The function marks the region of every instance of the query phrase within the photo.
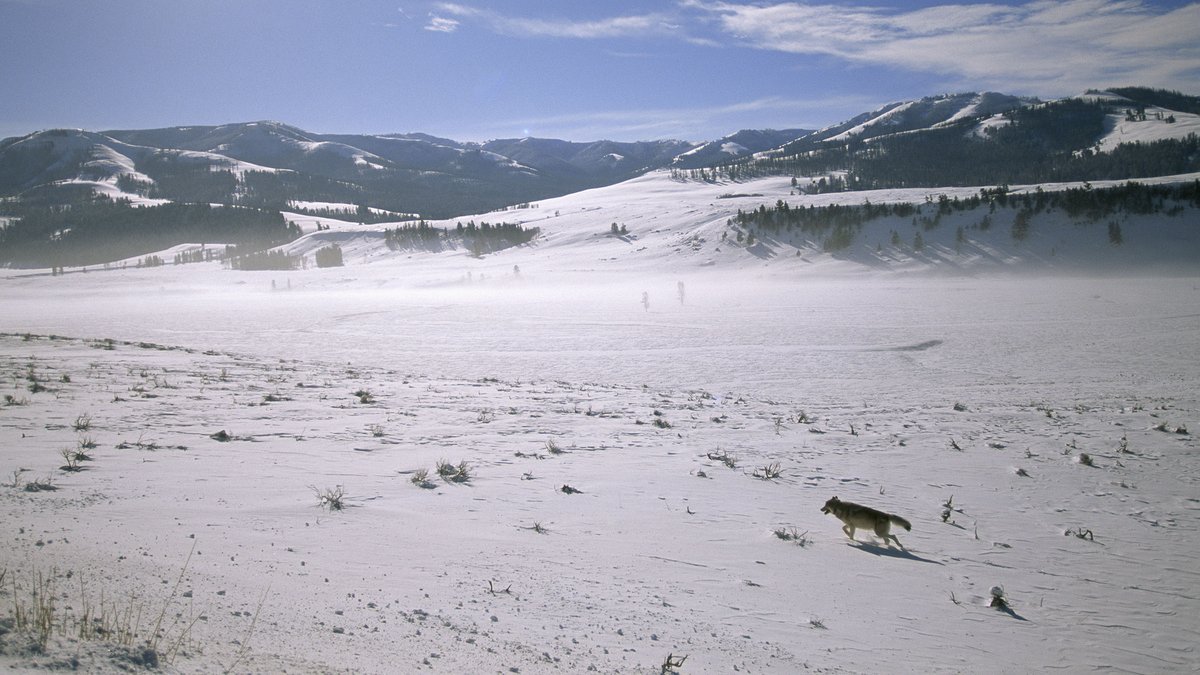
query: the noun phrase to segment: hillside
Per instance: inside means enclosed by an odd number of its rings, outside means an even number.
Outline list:
[[[808,136],[811,132],[801,129],[790,129],[778,130],[768,129],[766,130],[743,130],[720,139],[702,144],[677,156],[672,163],[673,167],[688,169],[714,166],[757,153],[783,147],[795,139]]]
[[[934,129],[952,125],[962,120],[986,118],[1040,103],[1036,100],[990,92],[945,95],[929,97],[916,101],[895,102],[876,110],[864,113],[849,120],[809,133],[781,146],[770,155],[787,156],[817,149],[829,143],[845,143],[850,140],[863,141],[907,132]]]
[[[347,251],[346,265],[403,265],[415,274],[415,259],[425,271],[471,268],[483,273],[504,274],[515,265],[528,272],[689,273],[718,270],[789,275],[847,274],[870,270],[967,274],[1008,270],[1117,273],[1160,272],[1194,274],[1199,256],[1200,173],[1167,178],[1147,184],[1110,183],[1014,186],[1003,192],[961,188],[932,191],[917,189],[804,195],[783,178],[765,178],[725,184],[675,180],[664,170],[625,183],[545,201],[527,208],[427,223],[452,234],[460,222],[500,221],[538,232],[532,243],[474,258],[467,247],[452,245],[437,255],[418,245],[397,254],[386,247],[379,233],[386,225],[363,228],[350,223],[335,224],[330,231],[314,232],[280,249],[301,256],[311,256],[319,248],[336,242]]]
[[[833,189],[867,189],[909,187],[975,186],[1131,179],[1193,172],[1200,169],[1200,116],[1192,112],[1200,97],[1128,87],[1125,95],[1096,91],[1047,103],[994,94],[940,96],[893,104],[805,136],[780,148],[725,164],[715,170],[732,178],[753,175],[811,175],[835,171],[844,172],[843,182]],[[1157,106],[1168,102],[1181,110]]]
[[[386,220],[370,224],[292,211],[244,233],[269,238],[285,223],[299,234],[267,245],[279,257],[269,264],[275,269],[314,269],[319,251],[337,246],[341,265],[391,270],[387,275],[410,285],[436,284],[460,277],[466,269],[482,275],[508,276],[514,267],[533,273],[688,274],[711,271],[789,275],[846,275],[870,270],[963,274],[1028,271],[1115,274],[1194,274],[1200,254],[1200,172],[1139,182],[1105,182],[987,188],[905,189],[810,194],[790,179],[769,176],[735,183],[683,180],[664,169],[630,181],[500,211],[443,220]],[[231,253],[221,242],[192,241],[143,253],[130,252],[104,269],[166,262],[237,266],[230,257],[263,248],[243,245]],[[200,226],[211,210],[173,221]],[[152,209],[143,209],[152,226]],[[247,210],[244,217],[263,217]],[[79,271],[70,264],[60,271]]]

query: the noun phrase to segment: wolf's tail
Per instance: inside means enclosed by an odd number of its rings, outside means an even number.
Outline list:
[[[889,518],[891,522],[901,526],[906,530],[911,532],[911,526],[910,522],[903,518],[899,516],[889,514]]]

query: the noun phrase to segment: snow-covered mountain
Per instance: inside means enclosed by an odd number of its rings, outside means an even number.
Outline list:
[[[580,143],[551,139],[523,138],[490,141],[482,145],[482,149],[511,159],[545,174],[583,177],[592,176],[605,182],[619,176],[626,178],[666,165],[680,153],[688,151],[695,144],[672,140],[649,142],[626,143],[607,141]]]
[[[369,135],[315,134],[279,122],[252,122],[238,124],[97,132],[62,128],[0,141],[0,195],[16,195],[66,182],[115,183],[122,177],[142,182],[144,196],[193,202],[175,191],[182,180],[194,179],[197,168],[235,172],[244,184],[246,172],[255,172],[258,181],[233,187],[209,201],[262,205],[297,200],[367,203],[392,210],[442,216],[494,208],[617,182],[665,165],[695,144],[679,141],[573,143],[538,139],[495,140],[484,144],[458,142],[422,134]],[[277,174],[268,182],[261,174]]]
[[[189,201],[176,188],[183,173],[194,178],[197,167],[235,172],[244,183],[244,172],[279,174],[269,184],[239,185],[213,201],[264,205],[292,200],[362,203],[391,210],[443,217],[486,210],[615,183],[663,167],[690,169],[766,159],[775,160],[827,149],[914,134],[920,140],[930,133],[963,127],[968,135],[981,139],[1011,124],[1014,115],[1046,105],[1036,100],[992,92],[943,95],[893,103],[823,129],[744,130],[703,144],[669,140],[622,143],[603,141],[581,143],[550,139],[525,138],[469,143],[422,134],[361,135],[312,133],[277,121],[100,132],[56,129],[0,141],[0,195],[14,195],[64,181],[114,183],[121,175],[143,183],[143,196]],[[1197,129],[1194,97],[1128,88],[1117,93],[1093,92],[1070,100],[1102,103],[1110,109],[1102,128],[1088,129],[1071,150],[1110,149],[1122,142],[1185,137]],[[1063,125],[1078,128],[1086,124],[1057,111]],[[1124,123],[1125,112],[1136,110],[1144,117]],[[1161,122],[1169,118],[1173,124],[1135,124],[1139,121]]]
[[[420,134],[402,135],[357,135],[312,133],[280,122],[264,121],[208,127],[180,127],[151,130],[110,131],[105,133],[114,139],[164,150],[184,149],[206,152],[266,166],[316,174],[357,173],[367,170],[404,169],[451,172],[460,165],[464,155],[480,149],[476,146]],[[484,160],[499,166],[523,170],[507,158],[489,153]]]
[[[760,152],[782,147],[794,140],[807,136],[812,131],[801,129],[789,129],[777,130],[771,129],[757,130],[749,129],[740,131],[717,140],[702,144],[676,157],[671,165],[684,169],[706,167],[725,163]]]
[[[872,138],[906,132],[937,128],[966,118],[985,118],[1025,106],[1038,104],[1038,100],[990,92],[952,94],[928,97],[915,101],[893,102],[873,111],[865,112],[851,119],[810,133],[779,147],[779,154],[792,154],[815,148],[826,142],[845,142],[852,139],[864,141]]]
[[[821,130],[745,130],[705,144],[671,141],[577,143],[552,139],[520,138],[469,144],[422,134],[365,135],[317,134],[276,122],[115,131],[51,130],[0,141],[0,189],[7,226],[0,233],[0,259],[4,264],[51,266],[73,239],[71,264],[96,264],[98,254],[78,255],[106,236],[96,222],[125,222],[122,237],[131,237],[128,219],[109,213],[91,223],[87,194],[130,199],[135,205],[218,204],[259,208],[279,220],[258,219],[255,237],[228,236],[245,221],[244,212],[220,210],[187,216],[205,227],[177,229],[175,221],[157,226],[150,217],[139,218],[137,236],[145,253],[190,241],[275,242],[298,231],[283,220],[317,216],[354,223],[396,221],[405,213],[435,220],[484,215],[594,188],[614,186],[657,169],[669,169],[672,179],[737,183],[770,175],[790,180],[793,193],[840,193],[850,200],[881,202],[880,190],[921,188],[927,196],[944,187],[976,194],[980,187],[1137,180],[1200,172],[1200,98],[1169,92],[1126,87],[1046,103],[995,93],[946,95],[893,104]],[[110,248],[132,255],[140,243]],[[724,186],[721,193],[750,194],[749,190]],[[73,203],[71,212],[44,209]]]

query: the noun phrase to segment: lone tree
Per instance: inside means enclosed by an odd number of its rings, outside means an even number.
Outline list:
[[[336,243],[316,251],[314,255],[316,263],[319,268],[344,266],[342,249]]]
[[[1109,222],[1108,227],[1108,236],[1110,244],[1115,245],[1119,245],[1123,243],[1123,236],[1120,224],[1114,220]]]

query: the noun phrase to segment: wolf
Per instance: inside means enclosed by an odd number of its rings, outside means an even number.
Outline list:
[[[843,530],[852,541],[857,527],[874,529],[875,534],[883,538],[889,547],[894,540],[900,548],[904,548],[896,536],[889,533],[892,522],[901,526],[907,531],[911,531],[911,524],[905,518],[851,502],[842,501],[836,496],[827,501],[821,510],[822,513],[835,515],[844,523]]]

